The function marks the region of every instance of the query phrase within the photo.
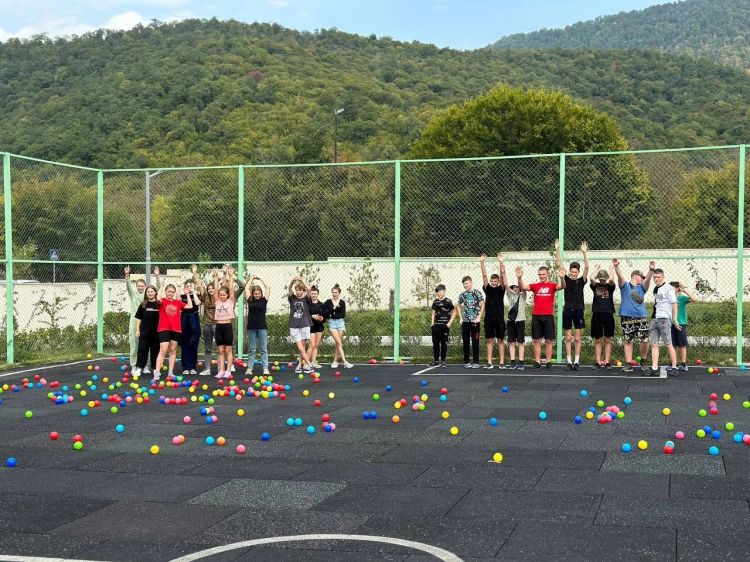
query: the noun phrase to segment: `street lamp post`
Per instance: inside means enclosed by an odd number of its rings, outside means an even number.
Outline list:
[[[151,189],[150,180],[163,172],[165,170],[160,170],[153,173],[147,171],[145,177],[145,255],[146,267],[145,279],[147,285],[151,284]]]
[[[338,118],[339,114],[344,113],[344,108],[340,108],[334,111],[334,136],[333,140],[334,156],[333,160],[335,164],[337,161],[337,140]]]

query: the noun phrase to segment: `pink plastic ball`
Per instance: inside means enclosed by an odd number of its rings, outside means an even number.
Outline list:
[[[189,416],[184,416],[183,421],[184,424],[190,424],[191,422],[191,417]]]
[[[172,444],[174,445],[178,445],[182,442],[181,441],[179,436],[174,436],[172,439]]]
[[[412,409],[415,411],[417,411],[419,408],[419,404],[415,403],[412,405]]]
[[[212,415],[211,417],[212,423],[216,423],[218,421],[218,417],[216,415]]]
[[[685,435],[683,431],[677,431],[675,434],[675,438],[679,440],[680,440],[684,439]]]
[[[246,452],[246,448],[244,445],[240,444],[238,446],[237,444],[236,450],[237,454],[243,454]]]
[[[336,429],[336,424],[334,423],[330,423],[331,429],[331,431],[335,431]]]

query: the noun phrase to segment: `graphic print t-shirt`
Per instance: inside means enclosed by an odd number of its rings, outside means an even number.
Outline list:
[[[529,286],[534,296],[532,315],[538,316],[545,315],[554,315],[554,308],[556,288],[557,287],[556,283],[550,282],[531,283]]]
[[[307,297],[299,298],[294,295],[289,296],[290,310],[290,315],[289,324],[290,328],[303,328],[312,326],[312,320],[310,316]]]
[[[454,308],[452,301],[448,298],[441,299],[434,299],[431,309],[435,311],[435,325],[446,325],[450,319]]]
[[[161,305],[159,311],[159,320],[157,329],[159,332],[168,330],[181,333],[181,312],[184,308],[185,304],[180,299],[169,299],[165,297],[161,301]]]
[[[615,309],[614,304],[613,295],[615,291],[615,282],[603,283],[596,282],[589,285],[594,294],[592,306],[592,312],[614,313]]]
[[[462,306],[463,316],[463,322],[473,322],[477,320],[479,316],[481,308],[481,304],[484,298],[479,290],[473,288],[472,290],[463,292],[459,295],[458,302]]]

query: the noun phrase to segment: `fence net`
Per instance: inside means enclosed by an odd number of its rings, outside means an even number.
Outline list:
[[[238,268],[238,304],[246,312],[241,283],[271,288],[268,308],[269,350],[273,360],[286,361],[295,355],[288,338],[288,285],[295,275],[318,287],[319,301],[328,299],[337,284],[348,307],[345,348],[351,359],[392,358],[397,340],[399,358],[431,359],[430,308],[437,284],[446,284],[447,296],[456,302],[465,274],[472,277],[475,288],[483,285],[478,256],[486,252],[488,274],[498,272],[496,253],[503,252],[509,284],[515,279],[515,267],[522,266],[526,282],[535,280],[539,265],[555,266],[554,240],[561,235],[564,264],[582,260],[581,241],[589,242],[590,277],[599,269],[609,270],[614,258],[619,258],[623,272],[647,268],[651,260],[666,271],[666,281],[679,281],[697,301],[688,305],[690,358],[733,365],[737,357],[737,295],[750,300],[750,251],[744,249],[743,272],[737,256],[740,157],[738,147],[697,150],[435,161],[401,161],[398,176],[396,163],[357,163],[337,165],[258,166],[103,172],[102,279],[98,271],[97,171],[17,157],[10,158],[13,268],[13,347],[16,361],[75,356],[94,350],[128,354],[131,304],[123,272],[129,266],[133,285],[138,278],[154,282],[154,267],[161,269],[161,282],[180,286],[190,277],[193,263],[204,285],[226,264]],[[460,330],[456,324],[449,339],[449,360],[462,359]],[[333,357],[334,344],[327,331],[320,350],[321,362]],[[745,338],[750,330],[750,308],[743,305],[740,328]],[[744,248],[750,243],[750,213],[744,205]],[[586,328],[583,361],[593,360]],[[620,333],[617,329],[614,358],[621,359]],[[1,307],[2,329],[9,329],[5,307]],[[4,242],[1,246],[4,279],[7,266]],[[241,355],[247,352],[247,334],[242,334]],[[0,344],[0,362],[8,359]],[[590,312],[591,291],[585,293]],[[654,297],[647,295],[649,312]],[[750,360],[743,344],[744,361]]]

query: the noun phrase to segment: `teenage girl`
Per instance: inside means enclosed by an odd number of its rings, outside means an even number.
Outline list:
[[[182,376],[197,375],[197,357],[200,338],[200,323],[199,316],[201,300],[195,292],[192,279],[188,279],[183,283],[184,292],[181,296],[181,300],[185,304],[192,302],[191,307],[185,306],[182,311],[181,316],[181,350],[182,354],[181,359],[183,371]]]
[[[256,353],[259,347],[264,375],[269,375],[268,344],[268,331],[266,317],[267,305],[271,290],[266,282],[254,275],[245,288],[245,295],[248,311],[247,325],[248,339],[248,351],[246,375],[251,375]]]
[[[309,374],[312,370],[309,357],[306,348],[306,342],[310,340],[310,328],[313,322],[310,316],[309,309],[309,288],[301,276],[294,276],[291,281],[288,288],[288,299],[290,306],[289,326],[290,330],[290,340],[295,344],[301,359],[294,372]]]
[[[145,281],[141,280],[136,281],[135,288],[130,280],[130,266],[124,267],[124,274],[130,306],[129,345],[130,343],[130,363],[131,369],[136,365],[137,359],[137,355],[139,344],[139,339],[136,335],[136,326],[135,315],[143,300],[146,287]],[[158,291],[160,287],[160,271],[158,267],[154,267],[154,274],[156,278],[155,285]],[[145,373],[149,373],[147,365]]]
[[[343,338],[346,330],[345,325],[346,308],[345,301],[340,298],[341,289],[337,283],[332,289],[332,298],[326,301],[324,307],[325,312],[324,316],[328,319],[328,326],[335,344],[334,358],[330,368],[337,368],[339,365],[339,358],[343,363],[346,369],[352,368],[353,364],[349,363],[346,358],[343,347]]]
[[[231,369],[233,362],[233,337],[232,322],[235,318],[235,300],[233,288],[234,279],[231,273],[223,279],[224,285],[220,287],[218,270],[214,269],[214,285],[217,295],[215,314],[215,336],[218,349],[218,373],[215,378],[232,378]]]
[[[160,381],[160,373],[167,353],[169,353],[168,367],[168,377],[172,377],[176,360],[176,351],[178,342],[181,338],[181,313],[184,309],[193,307],[193,301],[189,298],[186,305],[181,299],[175,299],[176,289],[174,284],[169,284],[164,287],[160,302],[159,313],[159,319],[157,329],[160,347],[153,374],[153,383]]]
[[[157,330],[158,326],[160,302],[157,298],[158,292],[157,288],[153,285],[149,285],[145,288],[144,297],[135,314],[136,324],[136,330],[135,334],[138,339],[137,360],[132,372],[133,377],[139,376],[143,373],[146,366],[147,360],[150,355],[150,364],[152,371],[155,367],[156,360],[159,352],[159,339]]]
[[[204,368],[198,375],[205,376],[210,375],[211,371],[211,360],[213,344],[215,337],[215,321],[214,316],[216,305],[216,289],[214,283],[209,283],[204,287],[200,278],[197,272],[197,265],[192,265],[193,280],[199,297],[202,302],[203,320],[203,327],[202,332],[204,344]]]
[[[320,369],[321,365],[317,363],[317,357],[324,330],[324,304],[319,299],[319,289],[313,284],[310,288],[310,294],[309,311],[313,322],[310,332],[310,339],[308,351],[308,355],[314,369]]]

